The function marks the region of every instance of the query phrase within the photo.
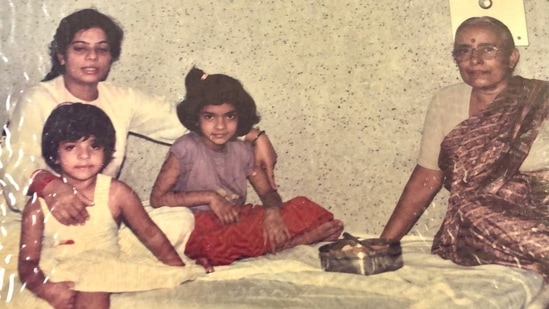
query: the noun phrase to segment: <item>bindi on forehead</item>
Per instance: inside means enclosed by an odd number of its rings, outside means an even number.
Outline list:
[[[476,39],[475,38],[471,38],[471,43],[475,43],[476,41]]]

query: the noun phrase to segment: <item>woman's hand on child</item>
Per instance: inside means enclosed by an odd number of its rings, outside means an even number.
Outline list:
[[[212,198],[209,204],[212,211],[214,212],[221,222],[221,223],[225,225],[230,224],[237,222],[239,218],[238,213],[231,203],[230,203],[223,197],[217,193],[214,192],[212,195]]]
[[[271,248],[271,252],[275,252],[282,248],[285,243],[290,240],[290,234],[286,226],[283,221],[279,208],[271,207],[265,209],[265,212],[263,224],[263,230],[264,238],[265,242],[268,242]]]
[[[73,290],[74,286],[74,283],[70,281],[65,281],[61,282],[49,282],[44,284],[38,296],[42,298],[47,301],[50,305],[56,309],[70,309],[74,308],[74,304],[76,299],[76,294],[77,292]]]
[[[70,225],[83,224],[90,217],[86,209],[87,206],[93,205],[93,201],[90,201],[87,197],[80,193],[72,186],[60,180],[51,181],[44,190],[44,198],[50,211],[57,220],[63,224]]]

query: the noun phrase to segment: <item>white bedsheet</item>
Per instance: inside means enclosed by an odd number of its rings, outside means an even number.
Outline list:
[[[430,240],[417,237],[405,237],[402,242],[404,266],[396,271],[368,276],[321,271],[317,248],[322,244],[314,246],[300,246],[275,255],[241,260],[229,266],[217,267],[214,273],[201,276],[176,288],[133,293],[113,294],[111,308],[149,309],[196,308],[396,308],[483,308],[543,308],[543,305],[530,305],[543,286],[542,277],[534,272],[494,265],[471,267],[462,267],[430,254]],[[16,273],[19,226],[18,222],[5,222],[0,225],[0,308],[50,308],[47,304],[22,288]]]

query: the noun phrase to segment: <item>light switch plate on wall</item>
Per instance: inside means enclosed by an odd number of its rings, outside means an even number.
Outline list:
[[[458,26],[467,18],[477,16],[490,16],[498,19],[507,25],[511,31],[516,45],[519,46],[528,46],[528,39],[523,0],[449,0],[451,15],[452,33],[455,37],[455,32]]]

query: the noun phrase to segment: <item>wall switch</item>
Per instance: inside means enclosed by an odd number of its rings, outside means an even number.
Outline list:
[[[528,46],[528,40],[525,13],[523,0],[449,0],[450,7],[453,39],[455,36],[455,32],[458,26],[467,18],[477,16],[490,16],[498,19],[508,26],[513,36],[516,46]]]

